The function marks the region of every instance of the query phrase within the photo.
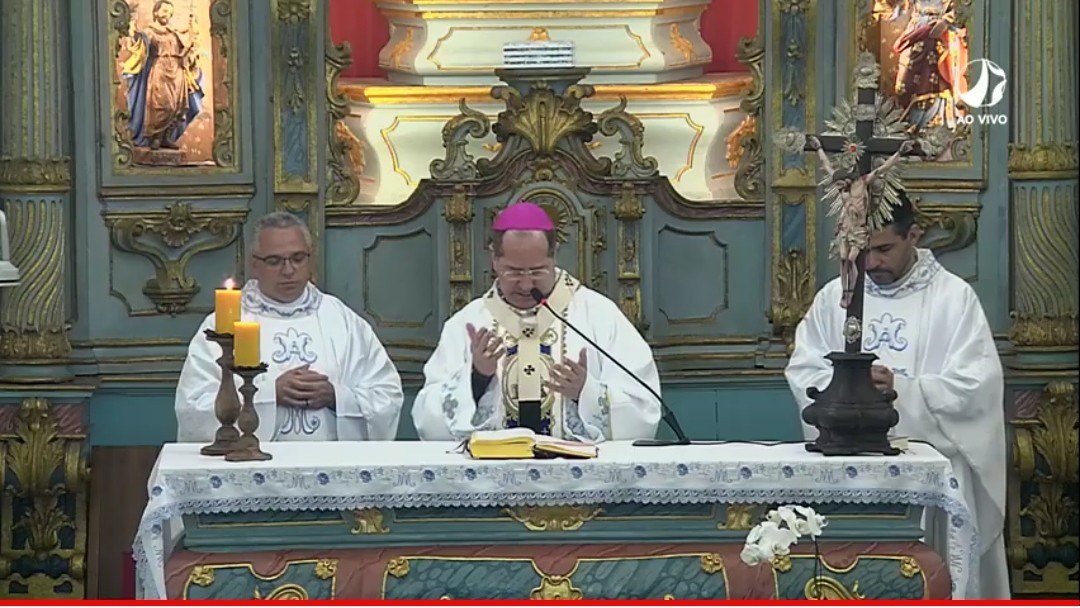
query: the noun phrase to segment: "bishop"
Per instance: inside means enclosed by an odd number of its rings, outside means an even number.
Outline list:
[[[493,430],[523,426],[552,436],[592,443],[613,440],[647,439],[654,436],[661,417],[661,405],[657,399],[575,333],[559,317],[564,318],[607,351],[620,357],[621,363],[660,394],[659,374],[649,346],[613,301],[588,288],[566,270],[556,266],[557,233],[554,225],[544,208],[526,201],[508,206],[494,221],[490,247],[491,261],[496,280],[483,296],[469,303],[445,323],[438,346],[424,368],[425,382],[414,403],[411,417],[422,440],[461,440],[477,430]],[[537,289],[550,309],[535,298]]]

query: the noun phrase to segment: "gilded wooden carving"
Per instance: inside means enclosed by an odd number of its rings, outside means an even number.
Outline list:
[[[530,600],[550,601],[557,600],[579,600],[583,599],[583,595],[580,589],[574,587],[569,577],[547,575],[542,577],[541,584],[530,592]]]
[[[235,136],[236,87],[235,24],[233,0],[164,0],[160,2],[140,2],[136,0],[113,0],[108,8],[110,72],[113,93],[111,105],[113,168],[117,173],[234,172],[238,170]],[[182,91],[170,97],[168,91]]]
[[[639,193],[633,182],[624,182],[614,205],[613,213],[619,224],[617,235],[616,256],[617,277],[619,288],[619,296],[616,301],[626,318],[643,333],[649,326],[642,309],[640,257],[639,252],[640,226],[639,222],[646,213]]]
[[[500,73],[508,84],[494,87],[491,94],[506,105],[495,121],[461,102],[459,114],[443,125],[444,156],[430,162],[430,179],[424,180],[405,207],[424,205],[420,201],[443,200],[443,216],[450,225],[451,311],[456,311],[473,297],[476,280],[493,278],[482,268],[486,261],[478,258],[474,209],[484,207],[482,230],[489,228],[492,217],[514,199],[527,199],[545,207],[555,221],[560,242],[573,247],[574,260],[561,256],[560,263],[579,275],[587,285],[609,295],[641,330],[647,328],[642,305],[640,239],[647,202],[655,202],[679,217],[695,219],[760,216],[761,208],[739,203],[720,205],[695,205],[680,198],[658,170],[657,160],[643,154],[644,126],[638,118],[627,112],[625,99],[595,117],[580,104],[595,92],[592,86],[578,83],[586,70],[559,70],[544,78],[531,80],[527,72],[508,71]],[[498,143],[494,157],[476,159],[469,149],[470,142],[494,132]],[[592,140],[597,133],[617,140],[619,148],[609,157],[596,157]],[[616,268],[617,286],[608,284],[608,267]],[[608,237],[609,226],[617,231],[614,240]],[[614,245],[615,255],[609,261],[609,244]]]
[[[303,586],[293,583],[287,583],[274,588],[268,593],[264,597],[261,591],[256,587],[253,593],[252,599],[270,601],[286,601],[290,600],[309,601],[310,597],[307,591]]]
[[[700,565],[703,572],[710,575],[720,573],[724,567],[722,556],[716,553],[702,554],[700,560]]]
[[[328,35],[325,56],[328,149],[327,168],[326,204],[330,206],[335,205],[346,205],[355,201],[360,191],[360,179],[364,166],[365,151],[362,142],[349,128],[345,122],[349,112],[347,99],[339,87],[339,79],[342,72],[352,64],[351,47],[348,42],[333,44]]]
[[[867,598],[859,590],[860,586],[858,580],[849,589],[841,582],[830,576],[818,576],[808,579],[804,587],[804,597],[808,600],[831,600],[854,601],[864,600]]]
[[[108,228],[111,242],[118,249],[143,256],[153,264],[156,273],[144,284],[143,293],[154,305],[158,313],[176,316],[186,311],[189,304],[201,288],[187,272],[190,261],[200,253],[222,249],[232,244],[241,234],[247,210],[208,210],[196,209],[186,202],[175,202],[167,205],[164,209],[151,211],[106,211],[102,214]]]
[[[916,222],[926,232],[918,245],[931,250],[937,255],[965,249],[975,244],[977,238],[979,205],[944,205],[920,204],[920,197],[910,197],[917,208]]]
[[[1077,142],[1063,142],[1030,145],[1022,143],[1011,143],[1009,147],[1008,168],[1013,177],[1023,179],[1067,177],[1070,173],[1075,178],[1076,172],[1080,164]]]
[[[54,191],[58,187],[67,191],[71,181],[71,165],[70,158],[44,159],[4,156],[0,160],[0,184],[4,185],[6,190],[13,186],[20,190],[32,187],[35,192],[45,192]]]
[[[517,507],[504,509],[505,513],[531,531],[542,532],[562,532],[578,530],[587,522],[596,518],[603,511],[599,507],[584,505],[580,506],[553,506],[531,507]]]
[[[451,227],[450,250],[450,267],[451,311],[456,312],[465,306],[473,298],[472,289],[473,276],[472,269],[472,254],[473,250],[470,226],[474,215],[471,200],[464,185],[456,185],[452,194],[445,204],[443,213],[444,217]]]
[[[402,578],[408,575],[410,568],[408,559],[399,557],[388,561],[386,568],[386,572],[387,574],[396,578]]]
[[[373,534],[388,534],[390,530],[383,525],[384,519],[383,510],[375,508],[368,508],[353,511],[354,525],[350,532],[352,534],[370,535]]]
[[[1078,412],[1077,385],[1065,381],[1048,384],[1041,393],[1022,395],[1018,402],[1016,418],[1012,420],[1014,473],[1009,480],[1007,532],[1012,573],[1012,590],[1014,594],[1059,593],[1075,593],[1077,569],[1075,555],[1080,543],[1080,510],[1078,488],[1080,481],[1080,438],[1078,434]]]
[[[0,535],[0,598],[83,600],[86,580],[86,544],[87,536],[86,485],[89,475],[85,449],[85,425],[81,421],[82,411],[79,406],[56,406],[41,397],[27,397],[18,407],[13,426],[0,435],[0,467],[5,477],[0,522],[3,531]]]
[[[793,350],[795,329],[812,304],[815,293],[811,264],[805,252],[799,249],[790,249],[781,257],[776,266],[774,282],[775,287],[771,307],[767,314],[775,336],[783,340],[790,355]]]
[[[1076,184],[1056,183],[1041,184],[1031,181],[1015,184],[1012,190],[1012,203],[1013,313],[1014,322],[1009,335],[1013,344],[1021,349],[1074,348],[1078,345],[1077,320],[1077,262],[1080,245],[1076,207],[1079,188]]]
[[[763,505],[747,504],[743,503],[725,504],[725,518],[723,523],[716,525],[719,530],[728,530],[747,531],[751,530],[756,523],[761,520],[765,510]]]
[[[22,272],[21,282],[17,287],[6,289],[0,309],[0,358],[9,363],[26,363],[67,359],[71,351],[68,334],[69,326],[63,289],[66,258],[66,207],[61,201],[44,199],[20,201],[4,198],[13,259]]]
[[[765,162],[762,135],[762,114],[765,98],[765,84],[764,69],[765,49],[763,41],[764,36],[760,34],[754,38],[741,38],[737,51],[737,59],[748,68],[753,79],[751,89],[741,102],[740,107],[747,115],[741,126],[732,133],[737,138],[734,143],[740,152],[735,158],[729,158],[736,170],[734,185],[737,193],[745,199],[755,201],[764,200],[764,170]]]
[[[308,601],[315,600],[333,600],[337,594],[337,575],[339,563],[335,558],[288,560],[273,576],[260,575],[253,563],[205,564],[194,566],[189,573],[180,599],[202,601],[216,598],[221,589],[225,589],[226,597],[236,597],[236,584],[254,583],[251,592],[251,599],[269,601],[292,600]],[[219,590],[211,590],[216,582]]]

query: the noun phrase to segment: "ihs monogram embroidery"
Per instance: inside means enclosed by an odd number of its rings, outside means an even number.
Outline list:
[[[864,345],[865,350],[872,351],[884,346],[896,352],[904,351],[909,345],[908,340],[900,334],[906,326],[906,319],[894,317],[889,313],[885,313],[877,319],[869,321],[867,335]]]
[[[313,339],[311,335],[305,332],[300,332],[291,326],[284,332],[279,332],[274,335],[275,350],[272,355],[272,360],[276,363],[281,364],[293,361],[301,363],[312,364],[316,362],[318,358],[317,354],[310,349]]]

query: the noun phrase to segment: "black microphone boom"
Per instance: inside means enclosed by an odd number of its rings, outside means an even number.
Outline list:
[[[661,406],[662,418],[676,436],[676,440],[667,440],[645,439],[634,441],[633,445],[641,447],[653,447],[675,445],[692,445],[691,441],[682,430],[674,413],[665,403],[657,391],[635,374],[628,369],[619,361],[558,313],[548,304],[543,292],[534,287],[529,293],[536,301],[575,333],[619,368],[655,397]]]

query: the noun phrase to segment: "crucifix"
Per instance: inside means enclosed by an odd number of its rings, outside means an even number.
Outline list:
[[[891,206],[897,194],[886,191],[896,183],[887,183],[899,160],[905,155],[918,155],[916,144],[906,137],[877,136],[878,108],[878,79],[880,71],[871,54],[863,53],[856,68],[856,102],[848,119],[846,133],[826,133],[806,136],[805,151],[816,152],[827,175],[825,182],[828,186],[826,199],[830,193],[839,199],[834,206],[838,221],[835,249],[840,258],[842,270],[843,298],[841,304],[846,310],[844,329],[845,353],[862,353],[863,302],[864,298],[866,257],[869,235],[878,230],[891,218]],[[838,153],[844,167],[833,168],[826,152]],[[881,166],[874,168],[875,157],[891,155]],[[881,190],[880,195],[875,197],[875,190]]]
[[[816,152],[827,175],[822,184],[826,188],[824,200],[834,200],[829,214],[837,215],[837,233],[834,248],[841,258],[843,295],[840,305],[846,310],[843,330],[844,350],[826,355],[833,365],[833,379],[824,391],[811,386],[806,393],[814,402],[803,411],[803,420],[819,429],[819,437],[806,448],[827,455],[849,455],[871,453],[894,455],[899,452],[889,444],[888,432],[900,419],[892,404],[896,397],[895,391],[882,392],[875,388],[871,376],[871,367],[877,356],[862,351],[862,336],[866,261],[869,235],[885,226],[891,218],[891,207],[897,200],[899,181],[895,171],[902,156],[918,155],[917,145],[907,138],[903,124],[898,119],[888,123],[890,102],[881,100],[878,91],[879,67],[871,54],[862,53],[855,71],[856,97],[854,105],[842,103],[834,112],[831,132],[815,135],[797,134],[798,150]],[[826,152],[836,154],[841,167],[834,167]],[[875,157],[890,155],[884,163],[875,168]]]

